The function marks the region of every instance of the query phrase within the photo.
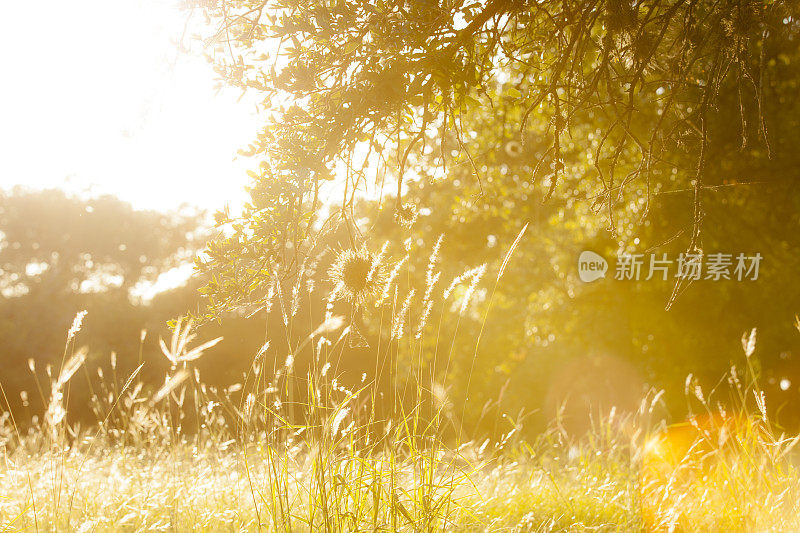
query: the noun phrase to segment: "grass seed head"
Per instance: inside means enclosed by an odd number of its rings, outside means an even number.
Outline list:
[[[351,302],[355,306],[361,306],[378,295],[384,286],[384,272],[379,259],[365,248],[346,250],[339,254],[329,271],[329,276],[338,289],[338,297]]]
[[[395,209],[394,216],[395,222],[401,226],[409,229],[415,222],[418,214],[416,207],[412,204],[403,204]]]

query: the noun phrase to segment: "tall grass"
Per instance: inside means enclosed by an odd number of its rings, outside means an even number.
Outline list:
[[[637,413],[610,413],[585,436],[569,436],[558,423],[533,441],[525,441],[514,420],[505,418],[506,431],[498,438],[472,440],[461,425],[466,407],[452,405],[446,390],[455,339],[440,338],[443,322],[452,321],[456,336],[478,287],[492,270],[481,265],[446,283],[437,267],[441,238],[428,252],[424,287],[399,285],[410,257],[389,261],[385,248],[376,254],[361,249],[341,254],[331,271],[333,286],[325,313],[306,335],[297,333],[301,297],[318,289],[307,281],[315,265],[307,263],[291,286],[275,284],[266,295],[263,313],[279,313],[284,331],[267,331],[264,346],[255,354],[245,379],[222,390],[205,385],[193,364],[221,339],[196,344],[191,320],[179,320],[160,348],[171,366],[160,388],[147,388],[138,377],[141,365],[129,375],[119,375],[113,354],[110,374],[88,380],[96,422],[91,428],[68,423],[67,400],[81,368],[88,374],[85,351],[77,346],[81,315],[69,332],[60,369],[39,371],[32,362],[41,409],[26,423],[6,409],[0,415],[0,531],[663,531],[797,531],[798,475],[790,454],[798,439],[780,434],[769,420],[767,404],[751,360],[755,347],[755,332],[743,339],[742,373],[732,368],[727,389],[706,394],[691,377],[686,388],[697,414],[683,425],[667,426],[653,415],[661,394],[648,394]],[[374,363],[347,387],[337,364],[346,345],[367,346]],[[519,237],[490,281],[496,288]],[[360,318],[369,311],[376,330],[367,331]],[[469,364],[481,356],[478,336]],[[441,369],[430,363],[443,356],[448,363]],[[483,309],[491,308],[492,289]]]

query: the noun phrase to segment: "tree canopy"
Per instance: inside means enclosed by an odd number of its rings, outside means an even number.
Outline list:
[[[797,51],[797,6],[788,1],[594,0],[528,2],[520,0],[367,1],[239,1],[202,3],[208,17],[219,24],[217,33],[207,37],[220,45],[213,59],[226,82],[261,95],[270,117],[261,135],[242,152],[258,157],[248,211],[233,226],[232,236],[213,245],[207,266],[218,275],[208,289],[219,305],[249,297],[273,275],[276,264],[293,265],[314,227],[325,181],[336,181],[341,200],[338,216],[352,224],[354,203],[364,188],[395,190],[393,208],[402,214],[418,199],[404,197],[404,184],[417,179],[452,179],[452,168],[469,167],[469,181],[478,185],[476,204],[486,200],[487,161],[501,145],[513,140],[528,157],[524,180],[540,192],[535,202],[565,195],[583,201],[602,217],[612,235],[624,238],[649,214],[655,193],[686,189],[686,212],[671,212],[672,236],[683,235],[685,249],[700,248],[707,190],[722,185],[708,169],[712,137],[725,136],[736,142],[727,149],[743,151],[756,161],[780,153],[784,141],[768,123],[766,110],[788,96],[775,97],[782,81],[790,80]],[[502,114],[496,145],[479,154],[469,142],[480,129],[470,117]],[[412,171],[410,163],[424,158],[426,167]],[[749,176],[734,176],[730,181],[749,181]]]
[[[251,200],[240,217],[217,216],[225,231],[198,265],[210,281],[205,288],[209,318],[242,306],[255,310],[264,307],[279,287],[316,260],[331,230],[344,231],[343,248],[359,249],[365,242],[375,250],[387,238],[392,257],[404,257],[408,243],[432,242],[445,233],[443,275],[458,276],[465,268],[500,254],[495,245],[511,243],[525,223],[529,228],[506,272],[508,286],[496,289],[494,315],[484,326],[492,345],[477,363],[484,379],[481,401],[510,386],[507,400],[525,407],[534,393],[544,403],[564,367],[578,364],[631,377],[631,388],[654,382],[678,390],[688,371],[714,380],[737,355],[740,332],[756,324],[762,330],[763,361],[772,388],[783,373],[794,375],[792,357],[797,341],[790,333],[797,291],[798,157],[798,5],[788,1],[711,0],[435,1],[266,1],[205,2],[203,9],[219,30],[204,37],[218,46],[211,58],[225,82],[257,96],[267,116],[264,130],[242,153],[253,157]],[[754,284],[687,283],[674,277],[662,283],[581,285],[574,262],[588,248],[609,257],[630,252],[667,253],[761,252],[766,256],[761,278]],[[426,265],[409,265],[408,288],[425,286]],[[456,360],[446,366],[457,376],[472,373],[472,362]],[[456,397],[467,380],[454,379]],[[609,394],[620,391],[610,378]],[[461,328],[484,328],[476,321]]]

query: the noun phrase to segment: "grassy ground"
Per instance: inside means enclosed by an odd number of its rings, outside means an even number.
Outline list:
[[[346,458],[338,458],[330,469],[331,480],[320,490],[310,455],[293,460],[286,494],[277,494],[284,486],[270,486],[271,474],[263,470],[267,463],[253,459],[248,477],[241,451],[197,450],[190,446],[179,446],[165,452],[144,452],[122,448],[106,449],[87,455],[74,451],[65,455],[9,459],[3,471],[4,498],[0,506],[6,530],[77,531],[255,531],[261,522],[266,530],[307,530],[312,521],[316,530],[456,530],[493,531],[566,530],[581,527],[614,530],[639,530],[641,522],[635,485],[628,467],[601,473],[599,468],[585,468],[579,458],[552,469],[540,465],[502,461],[465,474],[441,471],[439,491],[426,489],[429,500],[420,494],[419,464],[416,479],[412,462],[370,459],[364,467]],[[271,515],[272,498],[283,499],[284,510]],[[395,498],[389,495],[393,483]]]
[[[5,445],[0,470],[0,531],[597,531],[800,531],[800,478],[789,453],[796,440],[775,437],[760,416],[698,416],[691,423],[643,433],[634,416],[621,421],[607,420],[596,432],[576,441],[555,430],[531,444],[511,437],[499,442],[462,444],[458,451],[430,441],[424,446],[401,426],[379,443],[367,444],[366,434],[353,426],[335,431],[328,421],[315,431],[311,426],[224,440],[212,430],[187,438],[169,430],[168,413],[152,417],[149,432],[132,438],[141,428],[56,437],[44,428]]]
[[[270,452],[253,450],[245,467],[245,454],[234,447],[226,450],[182,444],[166,449],[143,450],[121,446],[99,446],[93,451],[70,450],[65,452],[28,456],[21,451],[5,459],[1,475],[3,494],[0,509],[4,531],[249,531],[262,530],[381,531],[452,530],[467,531],[678,531],[797,531],[800,526],[797,507],[798,479],[795,469],[777,472],[770,466],[753,472],[747,465],[730,463],[723,469],[698,476],[690,482],[676,482],[667,495],[666,483],[646,489],[640,466],[611,451],[572,448],[564,454],[514,461],[502,457],[478,463],[443,461],[432,474],[426,458],[371,457],[363,460],[347,455],[322,457],[326,466],[307,453],[285,460],[268,457]],[[426,483],[425,476],[433,474],[433,484]]]
[[[398,376],[399,346],[408,346],[409,378],[417,403],[396,402],[388,414],[377,415],[378,390],[365,372],[360,388],[351,391],[339,384],[330,365],[342,343],[364,340],[329,311],[318,328],[270,359],[284,362],[266,370],[269,342],[255,355],[247,379],[222,391],[206,386],[191,365],[218,341],[195,345],[191,324],[180,320],[161,349],[172,366],[160,390],[147,389],[138,378],[140,367],[129,376],[117,378],[116,362],[112,355],[113,379],[99,377],[91,400],[97,423],[86,429],[70,423],[65,408],[74,374],[85,365],[87,352],[74,346],[82,314],[69,331],[63,360],[57,371],[30,369],[38,380],[42,410],[37,418],[20,423],[9,410],[5,390],[0,390],[0,531],[721,531],[800,531],[800,479],[792,454],[798,438],[780,434],[769,421],[767,404],[750,361],[755,345],[755,331],[743,340],[743,374],[730,370],[727,413],[690,378],[686,388],[697,414],[682,424],[667,426],[653,415],[661,394],[647,396],[637,413],[610,415],[581,438],[566,434],[559,423],[533,441],[525,441],[515,426],[492,440],[470,441],[458,432],[458,414],[436,393],[437,383],[425,366],[421,341],[398,342],[411,331],[421,331],[434,297],[431,288],[438,282],[433,249],[418,323],[409,324],[408,297],[395,295],[385,322],[394,349],[386,370]],[[455,321],[462,316],[485,268],[469,270],[442,293],[440,309],[459,283],[465,285]],[[294,369],[294,354],[310,346],[314,352],[311,368],[302,374]],[[348,278],[348,264],[339,264],[340,285],[349,283],[350,299],[370,284]],[[362,261],[353,271],[371,275],[379,258],[350,254],[345,261]],[[386,296],[399,268],[372,289]],[[285,324],[290,328],[292,302],[280,302]]]

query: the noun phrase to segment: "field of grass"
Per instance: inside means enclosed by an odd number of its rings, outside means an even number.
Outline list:
[[[798,531],[798,474],[786,453],[795,441],[769,437],[761,420],[754,417],[750,426],[739,421],[725,439],[721,438],[730,422],[702,420],[699,431],[688,425],[661,432],[647,443],[631,419],[609,422],[577,442],[554,430],[532,445],[511,437],[502,442],[467,443],[455,450],[431,443],[423,448],[420,439],[403,427],[388,432],[391,438],[372,446],[356,427],[333,430],[334,419],[319,427],[283,428],[270,436],[254,433],[242,440],[214,428],[191,437],[178,435],[164,411],[154,411],[131,420],[128,429],[53,436],[43,427],[16,438],[5,417],[0,513],[2,531],[616,531]]]
[[[349,390],[337,382],[332,353],[358,335],[329,311],[322,324],[291,350],[278,368],[265,369],[269,342],[254,357],[247,379],[222,391],[205,385],[192,364],[218,341],[196,344],[191,321],[179,321],[161,348],[173,367],[159,390],[143,387],[136,369],[130,376],[101,377],[91,400],[97,422],[89,427],[71,424],[65,406],[78,369],[86,368],[86,352],[74,345],[82,316],[75,318],[59,370],[30,368],[38,380],[43,412],[28,423],[6,409],[0,411],[0,531],[566,531],[800,531],[800,478],[791,453],[798,439],[778,433],[767,417],[768,409],[750,360],[755,344],[755,332],[743,338],[742,373],[732,368],[726,392],[735,400],[727,412],[689,378],[686,392],[698,407],[697,415],[682,424],[667,426],[653,414],[662,396],[655,392],[644,398],[638,413],[611,413],[584,436],[569,436],[557,423],[533,440],[525,440],[509,418],[502,422],[510,430],[492,439],[475,440],[443,430],[459,412],[436,400],[434,379],[425,373],[422,355],[411,369],[417,401],[411,409],[399,402],[394,411],[378,416],[375,387],[365,371],[360,388]],[[408,323],[407,298],[395,296],[387,323],[394,341],[422,328]],[[461,283],[460,304],[453,307],[458,320],[485,270],[479,267],[454,281],[439,297],[446,301]],[[357,291],[369,287],[379,258],[371,257],[367,281],[355,282],[347,264],[338,264],[340,280],[350,299],[361,298]],[[315,359],[307,374],[294,370],[294,354],[311,345]],[[422,309],[433,300],[437,282],[433,250]],[[292,307],[290,300],[279,305],[288,324]],[[380,280],[384,296],[397,273]],[[10,403],[2,390],[0,408]],[[422,351],[412,340],[410,354]],[[429,318],[423,310],[416,321]]]

